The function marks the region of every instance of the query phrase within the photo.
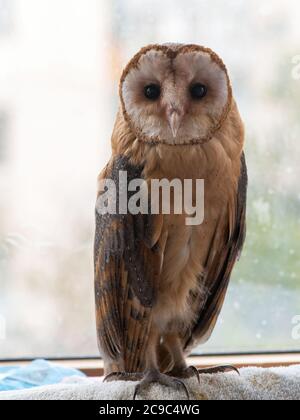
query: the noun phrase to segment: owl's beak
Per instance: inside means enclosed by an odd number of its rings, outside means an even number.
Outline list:
[[[174,139],[177,135],[182,122],[183,116],[183,112],[181,112],[178,108],[170,107],[167,111],[167,116],[168,122]]]

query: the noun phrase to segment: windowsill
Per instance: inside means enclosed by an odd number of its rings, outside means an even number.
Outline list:
[[[219,365],[233,365],[239,368],[252,366],[265,367],[274,367],[295,365],[300,363],[300,353],[287,353],[283,354],[262,354],[240,355],[201,356],[193,356],[188,358],[188,364],[200,367],[209,367]],[[103,361],[100,359],[60,359],[53,361],[57,364],[80,370],[89,376],[103,376]],[[15,360],[11,361],[0,362],[0,366],[24,365],[30,362],[26,361],[19,361]]]

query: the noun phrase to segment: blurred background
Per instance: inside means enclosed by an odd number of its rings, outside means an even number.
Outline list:
[[[223,58],[229,69],[235,93],[247,130],[247,154],[250,180],[248,210],[248,237],[243,256],[235,271],[221,318],[211,340],[197,351],[203,353],[300,350],[300,341],[292,337],[292,320],[300,311],[300,261],[299,254],[300,232],[300,111],[300,3],[296,0],[209,0],[0,0],[0,327],[0,358],[98,356],[95,331],[92,258],[96,177],[110,156],[110,135],[118,104],[118,81],[122,67],[140,47],[149,43],[173,41],[198,43],[212,48]]]

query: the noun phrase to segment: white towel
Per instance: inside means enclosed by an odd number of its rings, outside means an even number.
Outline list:
[[[247,368],[241,369],[239,377],[236,373],[231,373],[211,375],[201,375],[200,385],[195,378],[185,381],[191,393],[191,399],[200,400],[300,400],[300,366],[292,366],[287,368],[273,368],[269,369],[253,368]],[[0,393],[0,400],[131,400],[133,395],[136,382],[117,382],[103,383],[101,378],[71,378],[57,385],[45,386],[26,390]],[[186,399],[184,392],[178,392],[164,386],[154,384],[139,398],[146,400],[182,400]]]

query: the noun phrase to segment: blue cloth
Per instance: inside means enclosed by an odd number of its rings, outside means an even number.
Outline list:
[[[54,364],[44,360],[37,360],[23,367],[0,367],[0,391],[17,390],[45,385],[56,384],[62,381],[64,378],[72,376],[85,376],[83,373],[75,369],[65,368]]]

